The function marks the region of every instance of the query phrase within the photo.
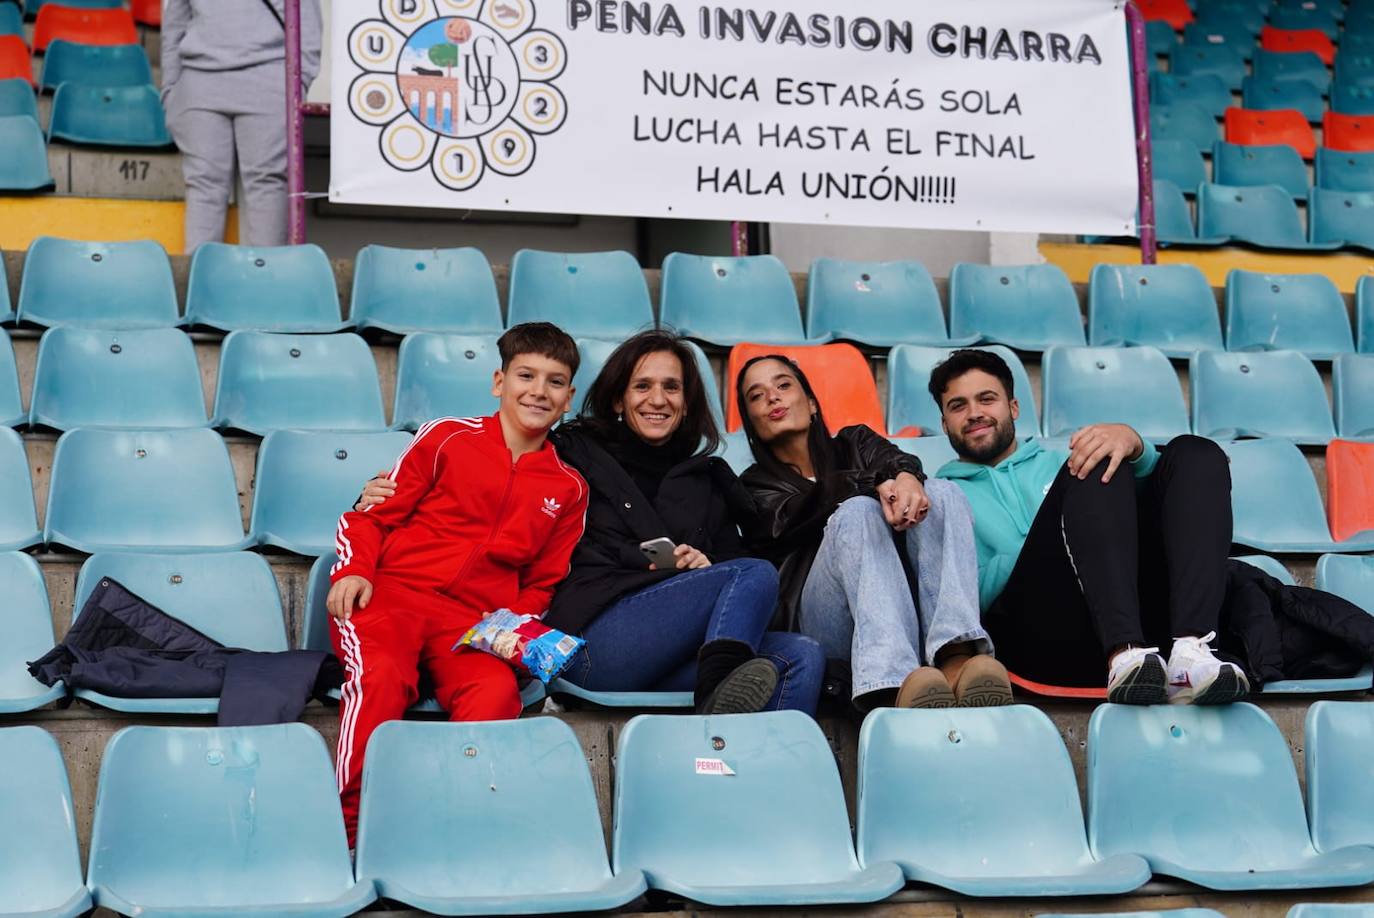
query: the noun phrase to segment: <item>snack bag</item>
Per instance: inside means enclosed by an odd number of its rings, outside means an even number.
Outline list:
[[[585,644],[585,640],[546,626],[532,616],[517,614],[507,609],[500,609],[490,614],[467,631],[451,649],[455,650],[464,645],[489,653],[514,665],[522,667],[546,684],[564,669],[578,650]]]

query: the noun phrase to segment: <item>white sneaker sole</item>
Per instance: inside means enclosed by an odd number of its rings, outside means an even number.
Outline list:
[[[1243,700],[1249,695],[1248,682],[1235,666],[1227,665],[1220,668],[1215,678],[1210,682],[1202,686],[1181,690],[1169,698],[1171,704],[1192,704],[1202,706],[1211,706],[1228,704]]]
[[[1109,687],[1107,695],[1108,702],[1120,704],[1141,705],[1165,704],[1168,699],[1166,687],[1167,677],[1164,665],[1157,656],[1151,655],[1144,658],[1139,666],[1114,686]]]

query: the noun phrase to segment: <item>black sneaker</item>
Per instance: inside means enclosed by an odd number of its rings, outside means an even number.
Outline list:
[[[775,691],[779,677],[777,667],[769,660],[756,657],[735,668],[721,681],[697,707],[697,713],[706,715],[723,714],[756,713],[763,710]]]

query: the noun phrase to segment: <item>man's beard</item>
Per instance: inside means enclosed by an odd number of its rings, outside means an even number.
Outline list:
[[[980,447],[973,447],[961,436],[949,435],[949,441],[951,446],[961,459],[979,464],[988,464],[1002,455],[1015,441],[1015,431],[1014,422],[1009,418],[995,424],[993,437]]]

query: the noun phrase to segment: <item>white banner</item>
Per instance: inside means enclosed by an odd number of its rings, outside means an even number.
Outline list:
[[[747,6],[614,0],[333,0],[331,199],[339,202],[538,212],[975,230],[1117,235],[1135,230],[1137,182],[1127,37],[1122,4],[1111,0],[811,0],[806,8],[787,0],[745,0]]]

